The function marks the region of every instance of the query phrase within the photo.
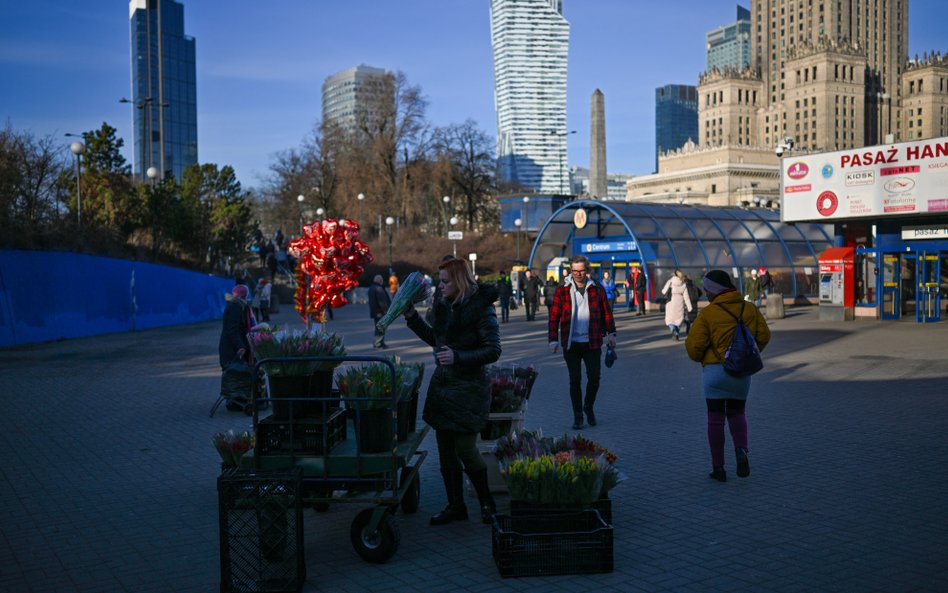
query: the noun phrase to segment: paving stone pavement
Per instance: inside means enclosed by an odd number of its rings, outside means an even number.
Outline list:
[[[752,476],[723,483],[711,482],[699,366],[687,360],[682,343],[672,341],[658,314],[640,318],[619,312],[619,361],[604,372],[597,410],[601,425],[583,432],[614,450],[628,479],[614,490],[615,571],[606,575],[501,579],[491,559],[490,528],[473,521],[429,528],[428,517],[445,504],[432,434],[423,445],[432,452],[422,469],[422,503],[417,515],[397,514],[403,537],[397,555],[386,565],[365,564],[349,546],[348,527],[359,506],[338,504],[325,513],[305,510],[306,591],[575,591],[698,592],[763,591],[783,593],[823,591],[948,592],[948,323],[922,326],[906,322],[820,322],[815,308],[802,308],[771,324],[774,336],[748,399]],[[249,418],[221,409],[213,419],[207,415],[219,388],[217,357],[218,322],[58,342],[0,351],[0,383],[5,410],[0,419],[0,592],[211,592],[220,587],[216,477],[220,462],[209,440],[214,431],[249,428]],[[502,328],[505,361],[531,361],[540,366],[525,425],[551,435],[566,432],[570,423],[566,371],[561,356],[546,352],[545,313],[529,324],[519,309]],[[350,354],[371,354],[371,323],[364,304],[339,309],[329,327],[344,334]],[[430,352],[397,320],[386,340],[405,360],[430,362]],[[286,306],[275,321],[300,323]]]

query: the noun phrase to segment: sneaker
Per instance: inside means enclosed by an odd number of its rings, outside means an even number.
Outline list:
[[[723,467],[714,467],[712,472],[708,475],[711,479],[716,480],[720,482],[727,482],[726,472]]]
[[[743,478],[748,477],[750,473],[750,470],[747,450],[742,448],[736,449],[737,467],[737,476]]]

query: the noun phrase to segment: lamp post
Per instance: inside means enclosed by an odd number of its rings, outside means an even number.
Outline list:
[[[392,226],[395,222],[394,218],[390,216],[385,218],[385,223],[388,229],[388,243],[389,275],[393,275],[393,251],[392,253],[393,245],[393,233]]]
[[[365,197],[364,193],[358,193],[357,198],[359,206],[359,222],[361,225],[362,221],[362,205],[364,201]]]
[[[564,177],[563,164],[564,160],[563,157],[565,151],[558,150],[559,158],[559,187],[560,191],[563,191],[563,185]],[[550,130],[550,134],[559,137],[566,137],[571,134],[576,134],[575,130],[561,132],[556,130]],[[566,193],[569,193],[569,188],[567,188]]]
[[[325,208],[320,207],[316,209],[316,214],[318,218],[322,219],[326,212]]]
[[[458,223],[458,218],[454,216],[452,216],[449,221],[452,228]],[[453,250],[453,256],[456,260],[456,253],[457,255],[456,246],[456,240],[452,238]]]
[[[514,220],[514,224],[517,229],[517,263],[520,264],[520,258],[521,254],[520,249],[520,234],[522,222],[522,218],[518,218]]]
[[[81,142],[77,141],[70,144],[70,151],[75,155],[76,169],[77,199],[77,224],[80,231],[82,226],[81,221],[81,184],[80,179],[81,175],[80,162],[80,155],[85,151],[85,145]]]
[[[449,219],[448,215],[448,211],[451,200],[450,196],[444,195],[442,201],[444,206],[442,211],[445,224],[447,226]]]
[[[302,194],[297,196],[299,215],[299,222],[302,233],[302,228],[304,224],[303,205],[306,197]]]

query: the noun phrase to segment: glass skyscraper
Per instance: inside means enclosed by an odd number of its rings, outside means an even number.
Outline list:
[[[134,146],[134,173],[144,181],[147,168],[156,167],[162,180],[168,173],[179,179],[186,166],[198,163],[197,147],[195,39],[185,36],[183,5],[173,0],[129,0]]]
[[[737,21],[728,25],[720,27],[707,34],[707,70],[709,71],[715,68],[722,70],[726,68],[742,71],[750,66],[751,54],[751,25],[750,10],[737,5]]]
[[[656,89],[655,96],[656,148],[655,171],[658,172],[658,154],[682,147],[690,139],[698,143],[698,115],[697,92],[696,87],[687,85],[666,85]]]
[[[570,190],[567,157],[566,103],[567,65],[570,25],[563,16],[563,0],[490,0],[491,37],[495,84],[495,104],[497,116],[497,142],[498,174],[501,181],[511,182],[540,193],[566,194]]]

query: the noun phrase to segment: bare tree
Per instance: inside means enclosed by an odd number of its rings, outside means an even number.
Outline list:
[[[477,222],[482,222],[496,218],[498,211],[497,204],[492,195],[494,191],[494,174],[493,139],[478,127],[473,120],[469,119],[461,124],[452,124],[436,131],[436,148],[439,158],[450,163],[451,179],[455,195],[464,201],[464,219],[469,230],[474,229]]]

